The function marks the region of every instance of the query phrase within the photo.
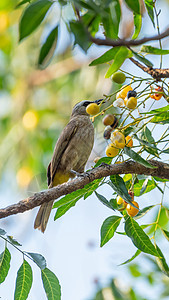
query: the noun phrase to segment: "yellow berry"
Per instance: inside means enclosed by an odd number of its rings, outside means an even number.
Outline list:
[[[119,212],[120,211],[122,211],[126,208],[127,204],[124,200],[122,200],[124,199],[119,196],[117,196],[116,200],[117,202]]]
[[[106,155],[109,157],[114,157],[118,155],[119,151],[119,149],[115,148],[113,144],[109,144],[106,148]]]
[[[125,139],[127,148],[128,147],[132,147],[133,145],[133,141],[131,137],[129,136],[128,135]]]
[[[126,104],[125,104],[127,108],[131,109],[135,109],[137,105],[137,99],[134,97],[129,97],[131,98],[127,99]]]
[[[86,112],[90,115],[97,115],[95,114],[99,113],[100,109],[98,105],[96,103],[93,103],[89,104],[86,108]]]
[[[131,86],[129,85],[124,85],[121,90],[122,90],[123,93],[125,93],[125,97],[126,97],[128,92],[133,90]]]
[[[116,99],[120,99],[118,98],[124,99],[126,97],[126,93],[125,92],[124,93],[122,89],[121,91],[119,91],[116,95]]]
[[[107,114],[103,119],[103,123],[105,126],[112,125],[114,122],[115,118],[113,114]]]
[[[128,215],[132,217],[136,216],[139,211],[139,206],[137,202],[135,201],[132,202],[137,208],[134,207],[129,204],[128,203],[126,209],[128,214]]]
[[[112,80],[117,83],[120,84],[124,83],[124,82],[126,79],[126,77],[124,73],[120,72],[115,72],[112,76]]]
[[[123,149],[125,146],[125,137],[122,133],[117,130],[115,130],[111,135],[111,139],[112,143],[114,146],[115,147],[121,149]]]

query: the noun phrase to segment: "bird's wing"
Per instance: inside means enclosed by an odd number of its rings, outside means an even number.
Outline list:
[[[56,143],[53,155],[51,162],[48,167],[47,175],[48,179],[48,186],[49,186],[51,182],[52,182],[59,165],[63,154],[68,146],[70,141],[77,131],[78,127],[77,121],[75,120],[70,120],[66,127],[63,130],[61,134]]]

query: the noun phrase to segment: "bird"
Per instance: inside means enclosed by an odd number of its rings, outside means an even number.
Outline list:
[[[92,103],[100,104],[103,99],[99,99],[94,101],[84,100],[78,103],[74,106],[68,123],[61,133],[56,143],[51,161],[48,166],[47,172],[48,188],[51,188],[67,181],[75,176],[75,174],[83,173],[84,169],[93,147],[94,139],[94,128],[89,115],[86,111],[87,106]],[[42,232],[44,233],[53,205],[54,200],[47,203],[43,203],[40,207],[35,220],[34,225],[34,229],[38,228]]]

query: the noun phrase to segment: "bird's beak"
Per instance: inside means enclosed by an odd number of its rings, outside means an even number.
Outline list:
[[[104,103],[106,102],[102,100],[104,99],[99,99],[92,102],[96,103],[98,106],[101,102]]]

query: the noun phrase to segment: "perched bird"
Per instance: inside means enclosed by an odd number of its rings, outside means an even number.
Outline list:
[[[66,125],[56,143],[53,155],[48,167],[47,173],[48,183],[48,188],[51,188],[67,181],[74,176],[73,171],[79,173],[83,173],[86,164],[93,147],[94,139],[94,128],[92,123],[90,119],[90,115],[86,112],[86,108],[90,103],[94,103],[99,104],[102,100],[102,99],[91,102],[86,100],[77,103],[73,108],[69,123]],[[39,229],[43,232],[45,231],[47,224],[52,208],[54,200],[50,201],[41,205],[35,220],[34,227]]]

